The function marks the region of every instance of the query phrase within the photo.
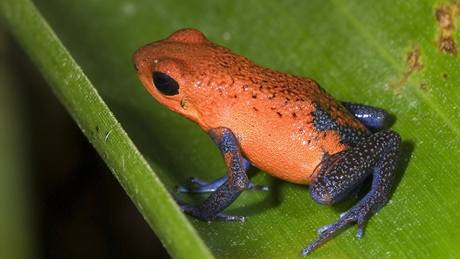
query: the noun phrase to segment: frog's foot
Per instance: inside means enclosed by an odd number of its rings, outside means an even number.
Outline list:
[[[324,161],[314,181],[310,187],[310,192],[313,199],[322,204],[333,204],[343,199],[348,195],[367,178],[372,174],[372,181],[371,190],[354,206],[348,211],[342,214],[339,220],[332,224],[321,227],[318,231],[319,237],[307,246],[301,253],[304,256],[323,243],[334,236],[351,224],[357,223],[358,227],[357,236],[360,239],[363,235],[365,225],[369,218],[382,207],[386,204],[390,196],[390,191],[393,185],[394,173],[398,157],[400,141],[399,135],[392,131],[381,131],[365,138],[355,146],[342,152],[333,155]]]
[[[305,256],[311,252],[311,251],[331,238],[335,236],[340,232],[352,224],[357,223],[358,227],[356,235],[357,238],[361,239],[364,232],[364,228],[368,220],[372,215],[372,214],[379,209],[379,206],[373,208],[369,205],[371,197],[369,195],[347,212],[341,214],[340,218],[335,223],[323,226],[318,229],[318,238],[309,244],[306,248],[302,250],[301,255]]]
[[[175,198],[176,201],[179,206],[183,212],[203,221],[210,221],[215,220],[228,221],[245,222],[246,218],[243,216],[230,215],[220,212],[214,215],[212,215],[206,214],[206,210],[202,210],[204,209],[197,206],[195,206],[191,205],[179,200],[180,199]]]
[[[187,193],[205,193],[212,192],[216,191],[218,187],[219,187],[227,181],[228,177],[227,175],[222,177],[215,180],[211,182],[207,182],[202,180],[198,178],[190,177],[185,185],[180,185],[176,187],[176,192]],[[249,182],[245,190],[257,190],[268,191],[269,187],[265,185],[257,185]]]
[[[222,153],[227,169],[227,177],[219,180],[223,182],[212,187],[216,188],[203,202],[198,205],[189,205],[177,199],[176,200],[181,209],[186,213],[198,219],[206,221],[217,219],[231,221],[244,221],[244,217],[227,215],[223,213],[223,210],[230,206],[244,190],[246,190],[250,183],[246,173],[248,167],[246,162],[241,153],[240,147],[236,137],[229,128],[213,128],[208,132],[214,142]],[[199,182],[204,183],[196,179],[195,182]]]

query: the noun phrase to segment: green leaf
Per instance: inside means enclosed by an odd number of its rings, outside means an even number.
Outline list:
[[[458,54],[450,46],[459,42],[458,2],[418,0],[396,1],[263,1],[130,1],[126,0],[100,1],[83,0],[79,1],[37,0],[36,5],[58,35],[56,39],[34,8],[25,0],[4,0],[1,5],[10,27],[52,84],[57,94],[72,114],[174,257],[210,256],[202,240],[215,256],[237,258],[248,257],[263,258],[296,257],[301,249],[314,238],[318,227],[336,220],[340,212],[352,205],[352,201],[332,207],[318,205],[310,199],[306,187],[281,182],[261,173],[253,178],[254,182],[265,182],[274,186],[269,193],[245,192],[228,212],[250,216],[245,224],[220,222],[206,223],[190,219],[193,230],[166,193],[190,175],[211,179],[223,174],[224,168],[221,158],[209,139],[197,126],[162,107],[148,95],[137,80],[130,59],[135,49],[149,42],[163,38],[179,28],[194,27],[203,31],[210,39],[270,68],[314,78],[338,99],[364,103],[385,108],[397,117],[394,127],[404,139],[398,183],[390,203],[370,220],[363,240],[356,240],[354,226],[314,252],[311,257],[453,257],[460,253],[460,201],[459,192],[460,122],[460,63]],[[118,123],[98,97],[94,86],[116,116]],[[143,156],[133,147],[132,140]]]

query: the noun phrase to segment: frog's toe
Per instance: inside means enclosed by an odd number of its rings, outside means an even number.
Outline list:
[[[178,186],[174,186],[176,187],[174,188],[176,192],[178,192],[185,193],[190,192],[189,188],[183,185],[176,185]]]
[[[222,213],[218,213],[215,217],[216,219],[224,221],[233,221],[242,222],[242,223],[246,221],[246,217],[242,216],[230,215]]]
[[[301,255],[304,256],[308,255],[310,252],[328,240],[333,237],[350,224],[356,221],[357,220],[353,217],[349,217],[351,216],[344,215],[344,216],[340,218],[337,222],[321,227],[317,230],[318,236],[318,238],[309,244],[306,248],[302,250]]]
[[[197,206],[189,204],[179,199],[173,195],[174,198],[176,202],[180,208],[183,212],[196,218],[200,220],[207,221],[214,219],[214,216],[210,215],[205,215]]]
[[[219,187],[227,181],[228,177],[224,176],[213,181],[209,182],[193,177],[188,178],[186,185],[180,185],[175,188],[177,192],[186,193],[207,193],[216,191]],[[257,190],[268,191],[270,186],[253,184],[252,182],[249,182],[246,188],[248,190]]]
[[[189,177],[187,181],[190,185],[191,184],[199,186],[204,186],[209,185],[209,182],[203,180],[199,178],[193,177]]]
[[[250,181],[247,187],[248,190],[254,190],[269,191],[270,189],[271,188],[267,185],[262,185],[254,184],[251,182]]]
[[[360,239],[363,235],[365,226],[370,216],[371,211],[367,210],[368,207],[364,206],[357,206],[346,212],[341,214],[339,219],[335,223],[327,225],[321,227],[317,230],[318,238],[312,242],[301,252],[302,256],[305,256],[317,247],[338,234],[338,233],[346,228],[350,225],[356,223],[358,224],[358,228],[356,236]]]
[[[364,230],[367,223],[367,221],[363,221],[365,222],[358,222],[358,224],[356,236],[359,240],[360,239],[362,238],[364,234]]]
[[[329,225],[325,225],[317,229],[317,234],[320,235],[324,232],[328,231],[329,229],[329,228],[333,227],[333,224],[327,224]]]
[[[230,215],[223,213],[211,214],[205,209],[179,201],[176,199],[177,202],[180,208],[183,212],[196,218],[203,221],[221,220],[222,221],[230,221],[245,222],[246,218],[245,216]]]
[[[217,190],[217,188],[221,186],[227,179],[227,177],[223,177],[219,178],[212,182],[208,182],[194,177],[190,177],[185,185],[180,185],[176,187],[176,191],[178,192],[185,193],[204,193],[213,192]]]
[[[230,221],[245,222],[246,218],[244,216],[230,215],[221,212],[214,215],[207,213],[207,210],[203,210],[203,208],[200,208],[196,206],[186,203],[176,197],[174,197],[181,210],[185,213],[194,217],[200,220],[205,221],[219,220],[224,221]]]

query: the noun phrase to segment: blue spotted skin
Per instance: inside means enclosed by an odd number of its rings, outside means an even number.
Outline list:
[[[386,204],[390,196],[395,176],[395,169],[399,158],[400,140],[399,134],[390,130],[382,130],[386,123],[388,116],[386,112],[378,108],[363,105],[346,103],[345,107],[352,113],[367,127],[379,132],[373,133],[340,126],[330,118],[327,112],[318,107],[315,112],[315,119],[314,124],[317,130],[336,130],[339,134],[343,143],[349,144],[351,148],[327,157],[321,162],[321,166],[316,178],[310,187],[310,193],[312,198],[320,204],[335,204],[348,196],[368,178],[372,176],[372,183],[370,192],[348,211],[342,214],[339,220],[332,224],[324,226],[318,229],[319,237],[308,245],[300,254],[304,256],[354,222],[358,224],[357,237],[362,238],[365,225],[372,215]]]
[[[306,255],[318,246],[335,235],[342,229],[353,223],[357,223],[358,227],[357,238],[362,237],[365,224],[372,215],[385,205],[389,198],[394,179],[394,173],[399,155],[400,137],[396,132],[388,130],[369,135],[352,148],[332,156],[326,160],[313,184],[311,185],[310,192],[313,199],[320,203],[327,204],[332,204],[341,200],[357,186],[363,182],[366,178],[372,175],[372,184],[371,189],[366,196],[348,211],[344,213],[336,223],[320,228],[319,237],[302,251],[302,255]]]
[[[386,125],[388,114],[381,109],[363,105],[348,103],[343,103],[345,107],[361,121],[368,129],[360,129],[339,125],[322,106],[317,105],[313,114],[313,124],[317,131],[335,131],[339,134],[341,142],[351,147],[339,153],[330,155],[326,154],[321,163],[315,179],[310,186],[310,194],[315,201],[322,204],[333,204],[347,197],[368,178],[372,176],[372,183],[370,191],[355,205],[341,216],[335,223],[318,228],[318,238],[309,244],[300,254],[304,256],[351,224],[358,223],[357,237],[361,238],[363,234],[365,225],[372,215],[385,205],[389,198],[395,177],[394,173],[399,156],[400,138],[396,132],[389,130],[382,130]],[[253,188],[246,174],[249,167],[249,162],[243,158],[237,139],[230,129],[226,128],[210,129],[209,134],[223,155],[227,170],[227,175],[209,184],[196,179],[191,181],[199,186],[195,189],[180,187],[179,191],[188,192],[197,192],[212,191],[208,198],[198,206],[190,205],[179,200],[178,203],[183,211],[201,220],[210,220],[217,219],[229,221],[244,221],[245,217],[229,215],[222,213],[244,190]]]
[[[364,136],[370,133],[368,129],[357,129],[349,126],[345,126],[341,125],[334,120],[327,110],[327,109],[322,107],[316,103],[314,112],[312,113],[313,117],[313,124],[316,130],[320,132],[335,131],[339,134],[341,143],[349,145],[353,145],[359,142],[362,138]]]

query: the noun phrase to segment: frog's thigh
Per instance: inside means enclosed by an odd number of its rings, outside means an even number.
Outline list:
[[[380,130],[387,127],[389,123],[389,114],[385,110],[378,108],[370,106],[359,104],[346,102],[342,102],[346,109],[351,113],[368,128],[375,130]]]
[[[333,155],[322,163],[320,171],[310,187],[310,191],[313,198],[320,203],[325,204],[330,204],[335,203],[345,198],[347,194],[364,181],[371,174],[376,178],[392,178],[395,165],[398,159],[396,155],[399,149],[399,135],[392,131],[383,131],[365,137],[354,147]],[[371,191],[378,187],[373,185]],[[387,180],[385,184],[391,184]]]
[[[310,192],[313,198],[318,202],[325,204],[329,204],[337,202],[345,197],[367,177],[372,174],[372,181],[371,190],[355,205],[348,211],[342,214],[339,220],[332,224],[319,228],[319,237],[308,246],[302,253],[304,255],[308,254],[314,248],[333,236],[339,231],[352,223],[358,223],[358,231],[357,236],[361,237],[363,233],[363,229],[366,221],[388,201],[393,184],[395,170],[399,152],[400,140],[399,135],[395,132],[387,130],[376,133],[363,138],[356,146],[332,156],[323,163],[318,174],[310,188]]]

